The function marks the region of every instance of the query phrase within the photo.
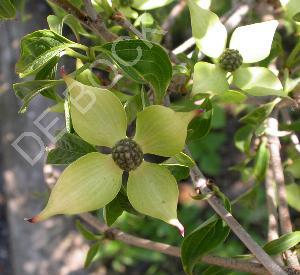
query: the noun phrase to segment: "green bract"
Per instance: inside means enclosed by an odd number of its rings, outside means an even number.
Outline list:
[[[74,130],[86,141],[94,145],[105,146],[113,148],[113,155],[106,155],[96,152],[89,153],[74,162],[66,168],[53,189],[46,207],[41,213],[29,220],[36,223],[57,214],[75,214],[102,208],[116,197],[121,187],[123,170],[129,170],[129,174],[127,190],[129,200],[134,208],[144,214],[160,219],[177,227],[183,234],[183,227],[178,220],[176,211],[178,198],[178,191],[177,182],[168,169],[157,164],[145,162],[142,158],[141,152],[170,157],[181,152],[184,146],[187,133],[187,126],[197,111],[187,112],[175,112],[169,108],[158,105],[154,105],[147,107],[137,115],[136,134],[132,141],[126,137],[127,120],[125,111],[121,103],[115,95],[107,90],[84,85],[67,76],[65,80],[69,90],[71,105],[71,114]],[[124,167],[123,161],[129,161]]]
[[[223,51],[229,51],[225,48],[227,41],[227,32],[225,26],[222,24],[217,15],[210,11],[202,8],[192,0],[188,0],[189,5],[193,35],[197,46],[204,54],[212,58],[221,58]],[[270,21],[253,24],[236,28],[233,33],[229,45],[229,49],[238,51],[242,58],[244,63],[254,63],[262,60],[269,56],[275,31],[279,23],[275,19]],[[277,77],[267,68],[254,67],[250,69],[240,68],[232,73],[234,80],[234,84],[239,88],[251,95],[258,96],[273,95],[284,96],[283,88]],[[225,68],[229,66],[222,66],[203,62],[199,62],[195,65],[194,84],[192,94],[204,93],[219,94],[228,90],[227,76],[227,72],[219,67]],[[238,77],[246,75],[251,80],[259,78],[259,82],[250,81],[250,84],[243,81],[239,81]],[[266,85],[271,78],[272,82],[268,88]],[[258,78],[258,72],[261,73]],[[213,77],[215,74],[216,78]]]

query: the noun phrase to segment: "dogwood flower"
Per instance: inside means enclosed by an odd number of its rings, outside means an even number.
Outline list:
[[[229,44],[229,48],[226,49],[228,35],[226,28],[221,22],[216,14],[206,9],[201,8],[194,0],[189,0],[188,3],[190,11],[193,36],[197,46],[201,52],[207,56],[217,60],[217,64],[213,64],[206,62],[199,62],[195,65],[194,72],[194,82],[192,94],[194,95],[200,93],[220,94],[229,90],[228,76],[228,72],[231,72],[230,83],[248,94],[255,96],[275,95],[279,96],[283,96],[283,88],[281,83],[274,73],[267,68],[263,67],[240,67],[240,65],[254,63],[262,60],[269,56],[271,50],[273,38],[279,21],[274,20],[238,27],[233,32]]]
[[[178,187],[176,180],[168,169],[158,164],[146,162],[143,158],[143,154],[152,154],[169,157],[181,152],[184,146],[187,133],[188,124],[198,111],[184,112],[176,112],[164,106],[154,105],[147,107],[137,114],[135,137],[131,139],[126,136],[127,122],[126,113],[120,101],[112,92],[99,88],[84,85],[68,76],[64,76],[70,96],[70,108],[73,126],[77,134],[90,144],[112,148],[112,154],[103,154],[99,152],[88,153],[69,165],[64,171],[53,188],[46,206],[40,213],[29,220],[31,222],[39,222],[57,214],[76,214],[102,208],[114,199],[120,190],[122,183],[122,175],[124,171],[129,172],[127,187],[128,198],[133,207],[139,212],[164,221],[177,227],[183,235],[184,228],[177,218]]]

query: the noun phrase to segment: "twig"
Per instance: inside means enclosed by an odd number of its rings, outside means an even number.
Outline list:
[[[270,130],[270,134],[267,135],[269,146],[270,153],[271,167],[273,171],[274,178],[277,186],[278,204],[279,218],[281,233],[285,234],[289,233],[293,231],[290,215],[287,202],[287,197],[285,185],[285,181],[280,153],[280,149],[281,145],[278,137],[271,134],[278,131],[278,121],[277,119],[278,113],[276,110],[269,119],[268,117],[268,127]],[[288,250],[285,253],[288,264],[293,267],[299,267],[299,262],[297,256],[292,253],[292,251]]]
[[[140,39],[146,39],[144,35],[136,28],[135,28],[129,20],[127,20],[125,16],[120,12],[115,12],[111,17],[112,21],[113,20],[119,25],[128,31],[133,33],[134,34]]]
[[[298,136],[294,133],[292,133],[290,137],[292,142],[294,145],[297,152],[300,153],[300,142]],[[288,124],[291,124],[291,118],[289,113],[286,109],[282,109],[281,112],[284,122]]]
[[[221,22],[223,22],[225,25],[228,31],[230,31],[237,27],[248,12],[253,4],[254,0],[248,0],[243,3],[239,3],[234,7],[230,13],[226,14],[220,18]],[[195,41],[193,37],[191,37],[172,51],[175,55],[184,52],[189,49],[195,45]]]
[[[274,180],[273,173],[270,169],[268,169],[266,178],[265,182],[266,194],[266,198],[268,213],[268,241],[271,241],[279,238],[278,228],[278,215],[277,211],[276,194],[276,188]]]
[[[51,2],[57,5],[64,10],[75,17],[83,24],[88,28],[100,36],[106,41],[110,42],[116,40],[117,36],[108,30],[105,25],[102,19],[97,14],[97,18],[94,20],[87,14],[77,8],[70,3],[66,0],[48,0]]]
[[[279,231],[278,233],[279,227],[278,223],[279,221],[277,207],[276,184],[275,184],[272,170],[269,168],[267,171],[267,173],[265,181],[266,197],[266,201],[268,213],[268,242],[279,238]],[[283,264],[282,259],[280,255],[277,255],[273,257],[278,263]]]
[[[107,225],[100,222],[98,218],[89,213],[84,213],[77,215],[82,219],[90,226],[106,236],[107,239],[116,240],[120,241],[129,245],[159,252],[168,255],[176,257],[181,257],[180,248],[172,246],[167,244],[156,242],[128,234],[117,229],[108,227]],[[201,258],[200,262],[218,266],[238,271],[251,273],[252,274],[270,274],[264,267],[264,266],[258,263],[246,260],[241,260],[221,257],[209,255],[206,255]],[[45,181],[48,187],[52,189],[55,183],[59,177],[61,173],[61,171],[51,165],[44,165],[44,173]],[[290,269],[293,273],[290,274],[299,274],[296,269]]]
[[[247,232],[229,212],[225,208],[219,198],[214,195],[210,195],[207,200],[210,205],[215,211],[227,224],[236,235],[245,245],[257,259],[271,274],[275,274],[280,275],[286,274],[282,268],[256,243]],[[195,165],[190,171],[190,175],[194,184],[196,192],[205,195],[211,194],[211,189],[207,185],[207,180],[198,167]],[[187,147],[186,152],[191,155]]]
[[[95,217],[88,213],[78,215],[89,225],[105,235],[109,239],[113,240],[117,240],[132,246],[143,248],[155,251],[172,256],[177,257],[181,257],[180,248],[162,243],[156,242],[131,235],[114,228],[110,228],[104,224],[103,224]],[[201,262],[205,263],[219,266],[235,270],[245,272],[249,272],[253,274],[269,274],[267,270],[263,266],[255,262],[233,259],[220,257],[207,255],[202,257]]]

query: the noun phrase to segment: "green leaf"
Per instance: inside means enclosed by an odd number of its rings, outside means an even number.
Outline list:
[[[92,245],[89,250],[86,257],[84,265],[85,268],[88,268],[97,254],[100,248],[101,244],[102,243],[96,243]]]
[[[118,217],[122,215],[123,211],[120,200],[120,196],[118,195],[117,197],[104,207],[103,216],[105,221],[108,226],[110,226],[116,221]],[[120,191],[119,194],[121,193]]]
[[[128,123],[129,125],[135,118],[136,120],[137,113],[143,110],[143,104],[141,94],[137,94],[137,95],[131,97],[126,103],[124,107],[127,115]]]
[[[27,35],[21,40],[21,49],[20,58],[16,65],[16,70],[20,77],[21,78],[34,74],[40,70],[49,62],[55,57],[59,56],[68,48],[81,46],[63,37],[52,31],[48,30],[40,30]]]
[[[299,179],[300,177],[300,159],[293,160],[293,163],[286,168],[286,171],[290,172],[295,178]]]
[[[191,17],[192,33],[198,47],[205,55],[215,58],[219,57],[222,53],[225,48],[226,44],[227,36],[227,32],[225,26],[221,22],[216,14],[208,10],[203,9],[193,0],[189,0],[188,3],[189,8]]]
[[[104,52],[123,70],[126,75],[135,81],[143,84],[147,83],[151,85],[155,95],[155,99],[157,103],[161,103],[172,77],[172,68],[170,60],[167,54],[161,46],[144,40],[124,40],[106,44],[100,47],[96,47],[96,49]]]
[[[171,165],[173,164],[181,166],[184,166],[190,168],[194,167],[196,165],[193,159],[188,155],[183,152],[180,152],[171,158],[166,161],[165,164]]]
[[[260,126],[263,122],[271,113],[278,101],[277,100],[273,100],[275,101],[270,102],[259,107],[255,109],[240,119],[241,122],[244,123],[249,124],[255,127],[256,127]]]
[[[76,227],[77,229],[86,240],[94,241],[95,240],[99,240],[100,237],[101,239],[101,235],[97,235],[93,233],[93,232],[89,230],[78,220],[76,220]]]
[[[278,21],[274,20],[243,26],[236,28],[233,33],[231,38],[229,48],[238,50],[243,58],[243,63],[252,63],[260,61],[264,59],[269,56],[275,31],[278,25]]]
[[[226,239],[228,235],[230,230],[228,226],[220,219],[214,216],[201,225],[184,239],[181,249],[181,258],[184,270],[188,274],[192,274],[194,266],[199,262],[202,256],[213,249],[221,243]]]
[[[33,81],[24,82],[13,84],[13,88],[16,94],[23,102],[23,104],[19,111],[20,113],[24,113],[27,109],[30,102],[33,98],[49,88],[52,88],[60,84],[63,84],[64,82],[60,80],[35,80]]]
[[[255,96],[266,96],[270,95],[281,96],[285,96],[282,85],[279,79],[269,69],[261,67],[250,67],[248,68],[241,68],[233,73],[233,79],[232,84],[236,86],[244,91],[249,94]]]
[[[11,19],[15,17],[16,15],[16,11],[15,7],[10,0],[1,0],[0,5],[0,20],[3,19]]]
[[[81,33],[85,33],[85,30],[84,29],[79,22],[74,16],[70,14],[66,14],[65,16],[61,17],[53,15],[48,16],[47,19],[48,24],[50,29],[51,30],[61,35],[62,33],[63,26],[64,24],[68,25],[73,32],[78,42],[80,39],[80,35]]]
[[[63,25],[62,21],[58,16],[54,15],[49,15],[47,18],[47,20],[49,27],[51,31],[55,32],[60,35],[62,34],[62,29]]]
[[[300,12],[299,12],[295,14],[292,19],[297,22],[300,22]]]
[[[189,142],[197,140],[202,138],[206,136],[209,132],[211,128],[213,112],[213,108],[210,99],[207,98],[199,107],[200,108],[204,110],[204,112],[198,117],[192,120],[190,124],[189,123],[187,141]]]
[[[279,238],[268,243],[264,245],[263,249],[270,255],[276,255],[286,251],[292,248],[298,244],[299,244],[300,240],[300,231],[297,231],[289,233],[283,235]]]
[[[254,129],[252,125],[247,125],[237,130],[234,137],[235,145],[240,151],[244,152],[249,153],[251,141],[253,136]]]
[[[288,184],[286,187],[287,196],[287,200],[288,204],[299,212],[300,212],[300,199],[299,201],[300,195],[300,188],[299,184],[293,183],[292,184]]]
[[[95,147],[86,142],[79,137],[73,134],[67,133],[65,133],[58,141],[56,144],[56,148],[48,152],[46,163],[48,164],[61,165],[69,164],[73,162],[79,158],[89,153],[94,152],[96,151]]]
[[[266,175],[267,170],[269,165],[270,154],[268,149],[267,146],[266,142],[262,142],[257,152],[255,159],[254,169],[253,172],[256,179],[259,182],[263,181]]]
[[[133,7],[139,10],[150,10],[165,6],[173,2],[175,0],[134,0],[132,7]]]
[[[198,62],[194,68],[194,75],[193,84],[192,95],[201,94],[220,94],[225,92],[229,89],[229,85],[226,78],[226,73],[219,67],[217,65],[205,62]]]
[[[170,165],[166,165],[167,168],[172,174],[178,182],[183,180],[189,178],[189,173],[190,169],[189,168],[184,166]]]

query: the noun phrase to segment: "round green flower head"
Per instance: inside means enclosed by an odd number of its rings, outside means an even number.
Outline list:
[[[197,111],[187,112],[176,112],[166,107],[158,105],[149,106],[137,114],[135,136],[131,139],[126,136],[127,124],[127,117],[123,105],[111,91],[99,88],[84,85],[68,76],[63,77],[67,83],[70,100],[70,111],[74,129],[81,138],[92,145],[103,146],[111,148],[111,154],[103,154],[99,152],[88,153],[70,164],[64,171],[53,188],[46,206],[40,213],[29,220],[31,222],[39,222],[57,214],[76,214],[95,210],[104,207],[116,197],[122,187],[122,176],[124,171],[129,173],[127,184],[127,196],[133,207],[139,212],[162,220],[177,227],[183,235],[184,228],[177,218],[177,207],[179,192],[176,180],[167,168],[159,164],[146,162],[143,158],[143,154],[153,154],[166,157],[171,157],[181,152],[184,147],[189,122],[197,115]]]
[[[225,70],[225,71],[232,72],[236,70],[241,66],[243,62],[243,58],[239,52],[238,50],[232,49],[225,49],[225,50],[221,55],[219,58],[219,63],[221,68]]]
[[[133,140],[129,138],[128,138],[120,140],[116,143],[112,149],[112,157],[115,162],[122,170],[127,171],[134,170],[139,167],[142,162],[143,158],[143,153],[139,145]]]

